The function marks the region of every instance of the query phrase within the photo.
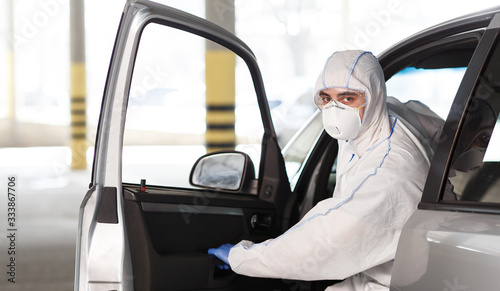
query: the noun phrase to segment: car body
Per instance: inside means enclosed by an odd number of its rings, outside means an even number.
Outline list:
[[[290,227],[316,203],[330,195],[335,184],[335,164],[339,144],[323,131],[318,111],[282,151],[278,144],[262,79],[256,59],[249,47],[232,34],[208,21],[150,1],[134,0],[126,3],[118,32],[105,88],[97,136],[91,185],[81,205],[77,248],[75,290],[323,290],[330,282],[308,282],[246,277],[218,268],[219,260],[206,253],[207,249],[243,239],[258,241],[277,236]],[[391,80],[411,75],[404,91],[413,93],[434,86],[430,83],[420,84],[408,70],[416,68],[441,74],[461,68],[454,84],[450,84],[449,73],[441,79],[432,74],[432,79],[444,87],[447,94],[431,95],[430,101],[447,100],[446,121],[437,144],[422,198],[417,210],[404,227],[396,255],[391,290],[494,290],[498,284],[496,268],[500,263],[500,205],[497,201],[495,170],[499,160],[484,136],[493,144],[497,137],[494,129],[496,122],[478,125],[475,115],[483,116],[483,102],[498,116],[500,81],[497,61],[499,57],[500,7],[453,20],[416,34],[377,56],[384,70],[389,92],[399,92]],[[204,93],[199,66],[190,62],[207,41],[211,41],[233,52],[238,60],[236,69],[248,82],[236,81],[244,103],[252,97],[258,103],[236,112],[237,117],[256,112],[262,119],[259,139],[252,132],[232,151],[213,154],[197,159],[204,154],[203,143],[184,147],[157,145],[167,140],[182,143],[198,129],[188,127],[197,120],[195,95]],[[452,169],[461,153],[480,148],[488,156],[468,174]],[[217,170],[210,170],[211,176],[203,177],[199,167],[218,167],[217,160],[224,165],[229,157],[236,157],[229,167],[221,168],[232,185],[217,184]],[[162,36],[167,31],[195,36],[193,44]],[[163,133],[170,116],[178,135]],[[191,183],[172,182],[168,178],[182,173]],[[468,183],[486,186],[487,194],[475,192]],[[168,72],[168,67],[181,61],[183,65],[177,72]],[[145,124],[142,138],[136,138],[137,127]],[[454,191],[456,199],[447,199],[446,191]],[[469,144],[480,133],[481,142]],[[144,146],[145,141],[154,141],[154,146]],[[190,165],[185,170],[178,160]],[[134,146],[127,146],[127,140],[134,140]],[[163,168],[168,163],[172,169]]]

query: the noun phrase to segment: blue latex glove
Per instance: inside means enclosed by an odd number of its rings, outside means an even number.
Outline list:
[[[235,245],[227,243],[217,248],[212,248],[208,249],[208,254],[214,255],[218,258],[224,262],[229,266],[228,257],[230,249]]]

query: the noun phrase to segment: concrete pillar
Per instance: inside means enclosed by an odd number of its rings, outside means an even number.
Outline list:
[[[84,0],[70,0],[70,83],[70,100],[71,122],[71,138],[70,145],[72,153],[72,162],[71,167],[74,169],[85,169],[87,165],[86,158],[86,153],[88,145],[86,134],[87,134],[86,121],[86,78],[85,55]]]
[[[236,144],[235,123],[235,66],[236,58],[234,53],[212,42],[208,41],[206,43],[206,56],[205,54],[206,66],[205,72],[206,78],[206,132],[205,137],[207,152],[228,149],[234,149]],[[205,4],[206,8],[206,18],[233,33],[235,30],[235,19],[234,0],[222,0],[218,1],[206,0]]]

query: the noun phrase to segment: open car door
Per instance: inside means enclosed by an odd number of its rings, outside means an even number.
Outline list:
[[[77,248],[75,290],[261,290],[290,289],[294,286],[285,281],[244,277],[220,268],[221,262],[207,253],[207,249],[226,243],[236,243],[243,239],[258,241],[277,236],[288,227],[293,202],[281,152],[278,145],[260,72],[254,55],[246,45],[232,34],[204,19],[155,3],[141,0],[127,2],[121,19],[105,88],[97,136],[91,186],[81,205]],[[236,152],[214,155],[201,160],[193,171],[194,187],[189,182],[191,168],[205,152],[205,110],[205,92],[209,90],[205,82],[210,78],[220,88],[235,87],[236,104],[211,104],[211,110],[221,112],[217,117],[231,119],[231,111],[235,109],[238,122]],[[236,74],[235,81],[218,71],[205,74],[205,59],[216,64],[233,60]],[[235,166],[229,166],[230,178],[237,181],[233,186],[212,183],[226,179],[228,167],[224,167],[227,156],[236,158]],[[215,119],[211,134],[215,135],[232,127]],[[210,161],[214,161],[208,175],[199,174],[200,167],[210,165]],[[205,52],[205,45],[219,48],[212,56]]]

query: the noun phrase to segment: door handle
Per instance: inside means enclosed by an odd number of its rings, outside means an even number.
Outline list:
[[[272,217],[269,215],[262,215],[254,214],[251,218],[251,219],[250,223],[252,228],[258,230],[269,230],[271,227],[272,221]]]

